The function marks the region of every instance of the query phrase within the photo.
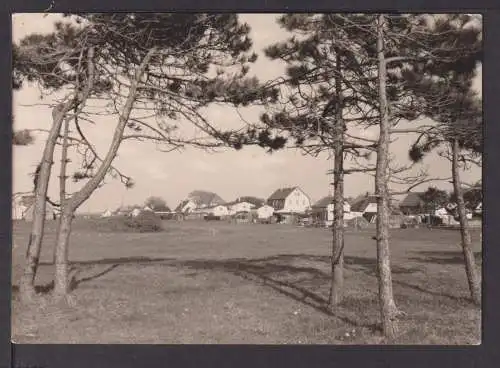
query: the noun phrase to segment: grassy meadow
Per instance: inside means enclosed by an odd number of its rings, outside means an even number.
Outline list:
[[[316,228],[301,228],[285,225],[232,224],[223,222],[182,221],[163,221],[165,231],[156,233],[101,232],[95,225],[96,220],[77,219],[74,224],[69,257],[72,265],[73,289],[69,303],[53,303],[50,299],[51,282],[53,278],[52,256],[55,237],[55,222],[48,222],[37,283],[41,296],[37,305],[25,306],[20,304],[17,296],[30,225],[23,222],[14,222],[13,229],[12,339],[19,343],[78,343],[213,344],[384,344],[379,327],[374,230],[347,230],[345,250],[345,299],[334,314],[326,309],[329,285],[331,230]],[[391,231],[391,255],[395,298],[398,305],[406,314],[401,320],[397,344],[478,344],[481,340],[481,312],[470,303],[458,230],[397,229]],[[472,233],[478,265],[481,261],[481,247],[478,230]]]

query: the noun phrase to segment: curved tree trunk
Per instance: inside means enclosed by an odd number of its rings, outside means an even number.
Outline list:
[[[44,232],[47,195],[53,161],[54,151],[64,118],[72,103],[70,101],[55,107],[52,113],[53,123],[48,136],[43,154],[35,190],[35,200],[32,226],[26,256],[26,262],[23,274],[20,281],[20,292],[22,300],[27,301],[32,300],[35,295],[35,279],[38,266]]]
[[[458,140],[454,139],[451,145],[452,151],[452,174],[454,190],[457,203],[457,208],[460,225],[462,249],[464,257],[466,271],[471,297],[473,301],[477,306],[481,306],[481,285],[479,272],[476,265],[472,245],[468,222],[466,215],[466,209],[461,184],[458,159],[459,151],[459,147]]]
[[[33,223],[26,256],[26,265],[20,283],[21,298],[26,301],[31,300],[36,293],[34,284],[40,255],[44,229],[46,207],[47,195],[53,161],[54,149],[64,120],[67,119],[67,114],[73,107],[84,104],[89,95],[93,86],[93,64],[89,62],[89,82],[86,88],[80,93],[68,96],[66,102],[60,104],[55,107],[52,112],[53,123],[46,143],[38,176],[37,185],[35,189],[36,193]],[[94,54],[94,50],[91,46],[88,51],[88,57],[91,61]],[[78,108],[75,112],[76,117]]]
[[[332,271],[329,298],[329,307],[332,309],[341,302],[343,285],[344,241],[344,172],[343,168],[344,152],[344,135],[343,104],[340,73],[341,71],[341,57],[338,50],[336,50],[336,62],[337,72],[335,84],[336,94],[336,114],[335,118],[336,140],[334,151],[334,215],[332,230],[333,234],[332,247],[332,256],[331,267]]]
[[[389,220],[388,173],[390,126],[386,90],[386,84],[387,74],[384,50],[384,30],[386,22],[384,14],[379,14],[377,23],[378,35],[377,43],[380,114],[380,135],[378,145],[375,184],[375,189],[377,197],[377,210],[376,233],[378,277],[379,289],[379,298],[383,332],[386,337],[391,340],[396,337],[397,331],[396,315],[397,310],[393,295],[389,243]]]
[[[124,131],[137,96],[137,91],[138,85],[151,58],[156,50],[153,48],[147,54],[141,64],[136,70],[135,77],[131,84],[126,102],[114,132],[112,141],[106,155],[96,173],[83,187],[65,202],[64,208],[64,212],[61,216],[60,229],[57,239],[56,253],[55,257],[56,261],[56,268],[54,297],[58,299],[66,296],[69,290],[68,255],[69,241],[70,237],[72,220],[76,210],[89,198],[105,177],[109,170],[121,144]]]

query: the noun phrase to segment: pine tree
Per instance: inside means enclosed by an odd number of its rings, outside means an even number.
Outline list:
[[[241,138],[236,130],[222,131],[203,116],[202,109],[215,102],[236,106],[276,99],[275,91],[261,88],[256,78],[247,78],[248,64],[255,61],[256,56],[250,52],[249,26],[239,22],[235,14],[184,14],[118,13],[114,14],[81,14],[71,17],[74,22],[58,22],[54,33],[46,35],[29,35],[19,43],[19,61],[16,77],[39,85],[47,96],[55,96],[54,92],[69,91],[65,97],[56,101],[53,114],[54,121],[47,143],[38,177],[37,200],[41,199],[38,209],[43,208],[51,171],[54,148],[64,121],[74,121],[77,141],[85,150],[84,167],[73,175],[73,179],[86,181],[80,190],[64,199],[56,248],[56,296],[66,295],[69,286],[67,255],[73,214],[103,182],[107,174],[116,174],[111,165],[123,140],[150,140],[164,145],[166,151],[186,146],[205,147],[229,146],[239,148]],[[112,141],[104,157],[100,157],[80,128],[78,119],[85,115],[85,119],[92,121],[92,117],[102,113],[117,117],[117,122]],[[27,264],[22,283],[24,294],[33,294],[36,269],[43,233],[43,218],[37,210],[31,233],[36,237],[30,242]],[[205,134],[202,138],[178,135],[176,121],[182,119],[183,123],[190,124],[199,132]],[[85,103],[96,98],[107,103],[97,113]],[[159,117],[156,121],[146,118],[152,112]],[[124,184],[131,185],[131,181],[127,179]]]

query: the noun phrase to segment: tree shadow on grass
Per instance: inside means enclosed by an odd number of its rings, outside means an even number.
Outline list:
[[[377,262],[375,258],[354,256],[346,256],[344,259],[345,267],[353,270],[354,271],[360,271],[364,273],[369,276],[377,277]],[[416,267],[402,266],[395,264],[391,264],[391,271],[393,275],[407,274],[413,274],[419,272],[424,272],[423,267]]]
[[[378,323],[364,323],[332,312],[328,305],[328,296],[319,289],[323,288],[329,290],[330,273],[319,268],[328,267],[331,261],[331,256],[304,254],[280,254],[274,256],[252,259],[241,258],[224,260],[198,259],[185,261],[172,258],[129,257],[70,262],[70,267],[75,271],[70,284],[72,290],[85,282],[97,279],[111,272],[121,265],[162,264],[169,267],[184,268],[199,271],[223,271],[253,282],[261,283],[279,293],[330,316],[333,316],[355,327],[364,327],[376,332],[380,329]],[[376,276],[376,260],[368,257],[361,257],[345,256],[345,268],[351,268],[356,271],[361,271],[370,276]],[[75,277],[84,271],[97,265],[110,265],[103,270],[92,275],[81,278]],[[393,273],[412,273],[421,269],[393,266]],[[310,262],[315,266],[298,266],[299,263]],[[53,281],[51,287],[41,286],[47,292],[53,289]],[[350,304],[348,299],[339,306]],[[50,261],[40,265],[54,265]]]
[[[80,284],[97,279],[109,273],[121,265],[119,264],[113,264],[101,271],[92,275],[80,278],[77,278],[77,275],[83,271],[84,271],[84,268],[80,267],[81,268],[75,268],[73,269],[74,273],[72,277],[71,277],[69,289],[72,291],[76,289]]]
[[[454,300],[458,302],[464,302],[468,303],[473,301],[470,298],[453,295],[445,292],[437,291],[433,291],[426,288],[423,288],[422,286],[409,283],[402,281],[397,280],[393,280],[393,283],[416,291],[434,296],[439,297],[445,297]]]
[[[329,309],[327,296],[319,290],[321,286],[327,285],[331,275],[314,267],[295,266],[289,263],[306,259],[328,263],[330,262],[330,257],[326,256],[298,255],[279,255],[266,258],[252,259],[210,260],[193,260],[176,263],[177,267],[187,267],[191,269],[210,271],[223,271],[237,276],[249,281],[261,283],[277,292],[303,304],[311,307],[324,314],[335,317],[344,322],[356,327],[364,327],[376,332],[380,329],[378,323],[363,323],[354,319],[334,313]]]
[[[425,263],[433,263],[441,265],[447,265],[464,264],[464,257],[462,251],[417,251],[412,253],[419,255],[415,257],[410,257],[409,260],[414,261]],[[482,261],[482,252],[481,251],[477,252],[474,252],[475,259],[478,263]]]
[[[90,266],[99,265],[123,265],[130,264],[135,265],[143,263],[145,264],[166,262],[176,260],[175,258],[155,258],[140,256],[133,256],[131,257],[107,258],[102,259],[79,261],[70,261],[69,264],[71,266],[81,266],[92,265]],[[40,262],[40,265],[51,266],[55,265],[52,261],[50,262]]]
[[[355,257],[349,256],[345,258],[345,266],[354,270],[359,270],[370,276],[377,277],[377,267],[375,259],[363,257]],[[437,297],[444,297],[459,301],[468,301],[468,299],[466,298],[439,291],[434,291],[424,287],[396,279],[393,278],[393,284],[399,285],[405,288],[407,288]],[[407,266],[405,267],[393,264],[391,267],[392,274],[396,275],[413,274],[418,272],[425,273],[425,269],[421,267],[411,267]],[[417,259],[423,263],[427,263],[426,258]],[[427,252],[431,254],[435,252]],[[477,253],[475,257],[479,257]],[[413,258],[409,259],[413,261]],[[433,262],[431,260],[427,262]]]
[[[311,307],[324,314],[335,317],[355,327],[364,327],[377,332],[380,328],[377,323],[363,323],[357,320],[332,312],[328,305],[328,296],[324,290],[329,290],[330,272],[323,271],[324,268],[328,269],[331,261],[331,256],[304,254],[281,254],[264,258],[249,259],[243,258],[223,260],[198,259],[192,260],[182,260],[171,258],[127,257],[71,262],[71,266],[77,269],[76,275],[83,270],[96,265],[110,265],[103,270],[95,274],[81,278],[74,277],[71,285],[73,289],[86,282],[97,279],[111,272],[121,265],[160,264],[168,267],[185,268],[197,271],[220,271],[229,273],[250,281],[260,283],[285,296]],[[344,260],[346,269],[362,272],[372,277],[376,277],[377,266],[375,258],[352,256],[345,256]],[[404,267],[397,265],[392,265],[393,274],[409,274],[425,271],[419,267]],[[456,297],[427,290],[417,285],[408,284],[395,279],[394,283],[425,293],[438,296]],[[296,265],[305,262],[312,262],[312,266]],[[351,301],[347,300],[339,305],[347,307]],[[47,286],[40,287],[47,291]],[[53,263],[44,263],[48,265]]]
[[[70,292],[77,288],[80,284],[97,279],[111,272],[117,268],[124,265],[129,265],[148,264],[157,263],[159,264],[174,260],[173,258],[155,258],[139,256],[133,257],[123,257],[117,258],[82,261],[74,261],[69,263],[71,270],[73,274],[70,281]],[[110,265],[103,270],[94,274],[80,278],[77,278],[78,275],[96,265]]]
[[[47,294],[51,292],[54,288],[54,280],[50,282],[42,285],[35,285],[35,292],[38,294]],[[13,284],[12,283],[11,288],[12,295],[14,295],[18,294],[20,290],[19,285],[15,285]]]
[[[109,273],[121,265],[134,265],[141,264],[162,263],[174,260],[174,258],[153,258],[140,256],[138,257],[127,257],[81,261],[69,262],[70,274],[73,273],[70,277],[69,291],[74,291],[80,284],[97,279]],[[35,290],[37,294],[49,294],[54,290],[55,284],[53,280],[47,283],[40,285],[35,285]],[[110,265],[107,268],[92,275],[86,276],[81,278],[77,278],[78,275],[96,265]],[[12,284],[11,287],[12,294],[15,295],[19,293],[19,285]],[[54,266],[53,260],[49,262],[40,262],[38,266]]]

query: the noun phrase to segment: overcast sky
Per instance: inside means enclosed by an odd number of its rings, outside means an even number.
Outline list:
[[[229,202],[239,196],[250,195],[266,198],[278,187],[299,186],[315,201],[330,193],[331,178],[325,174],[333,165],[325,156],[317,158],[303,156],[299,151],[291,150],[268,154],[259,148],[251,147],[238,151],[230,150],[213,154],[193,149],[169,153],[159,152],[154,144],[144,143],[133,144],[127,143],[120,148],[115,164],[119,169],[133,178],[136,184],[132,189],[126,189],[117,181],[108,180],[107,184],[95,192],[89,200],[81,206],[81,211],[102,211],[108,208],[113,209],[123,204],[141,204],[149,195],[162,196],[173,208],[194,189],[214,191]],[[258,61],[252,65],[250,74],[256,74],[262,82],[283,75],[283,65],[265,58],[261,50],[268,45],[285,38],[288,34],[278,27],[275,14],[245,14],[240,17],[252,27],[251,35],[255,51],[260,54]],[[40,103],[40,93],[36,87],[25,87],[20,91],[14,92],[13,110],[15,129],[34,128],[49,129],[51,121],[51,112],[48,107],[31,105]],[[35,145],[23,147],[13,147],[13,192],[31,191],[33,183],[31,175],[42,155],[45,138],[44,133],[38,133]],[[13,35],[14,43],[33,32],[41,33],[51,31],[57,14],[15,14],[13,18]],[[367,191],[373,191],[373,180],[368,176],[359,174],[346,177],[345,188],[346,196],[354,196]],[[116,121],[109,118],[99,125],[99,132],[91,126],[87,131],[100,151],[104,153]],[[433,153],[423,163],[431,174],[439,177],[448,176],[450,171],[450,163]],[[207,113],[209,118],[224,125],[231,125],[240,118],[235,111],[213,107]],[[414,137],[404,135],[391,145],[391,152],[399,157],[401,163],[406,162],[408,145]],[[475,182],[481,178],[481,169],[475,168],[462,174],[465,182]],[[57,199],[58,187],[58,178],[56,173],[51,176],[49,195]],[[254,108],[244,112],[245,120],[255,120],[262,110]],[[451,191],[451,184],[444,182],[435,182],[437,186]],[[482,92],[480,71],[474,87]],[[70,183],[70,189],[75,189],[74,185]],[[57,161],[54,168],[58,169]]]

